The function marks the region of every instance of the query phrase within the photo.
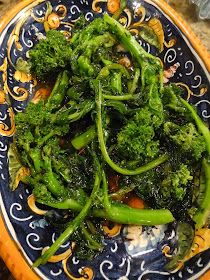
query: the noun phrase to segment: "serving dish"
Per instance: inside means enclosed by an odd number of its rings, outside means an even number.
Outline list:
[[[46,1],[42,0],[32,1],[28,0],[17,5],[2,21],[0,27],[1,32],[0,39],[0,139],[0,195],[1,215],[0,250],[3,258],[14,275],[16,279],[132,279],[197,279],[201,277],[209,279],[208,274],[210,254],[210,228],[202,229],[196,233],[196,239],[188,260],[179,270],[172,273],[165,272],[163,268],[171,249],[176,245],[176,238],[173,226],[141,227],[122,227],[116,224],[112,230],[106,228],[105,232],[109,237],[105,239],[106,246],[103,252],[95,258],[93,262],[79,260],[72,256],[69,247],[69,243],[63,245],[54,262],[33,270],[29,267],[40,254],[43,248],[50,245],[59,234],[47,226],[43,216],[35,214],[29,209],[27,201],[30,194],[29,190],[22,185],[14,192],[9,190],[8,160],[7,151],[15,132],[14,113],[23,110],[30,99],[41,92],[40,85],[29,75],[25,75],[19,70],[15,69],[15,65],[19,57],[27,58],[27,51],[33,47],[36,42],[44,36],[46,30],[53,29],[63,30],[67,36],[71,37],[71,27],[83,12],[87,21],[91,21],[95,16],[100,16],[107,11],[112,15],[119,7],[119,0],[84,0],[78,1],[56,0]],[[177,83],[186,90],[186,98],[191,102],[196,105],[202,118],[208,123],[210,115],[210,98],[208,93],[210,84],[210,59],[209,54],[177,15],[163,1],[127,1],[127,7],[120,18],[120,22],[127,28],[143,23],[153,29],[159,41],[160,51],[139,36],[138,40],[147,51],[159,56],[164,66],[164,75],[165,83],[170,81]],[[133,31],[138,36],[138,27]]]

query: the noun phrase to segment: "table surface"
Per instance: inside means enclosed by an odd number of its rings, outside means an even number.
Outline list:
[[[193,5],[189,4],[189,0],[166,0],[166,2],[172,6],[184,19],[190,26],[194,32],[199,38],[209,51],[210,53],[210,21],[203,21],[198,18],[196,11],[196,7]],[[9,9],[19,2],[18,0],[0,0],[0,21],[2,16],[6,13]],[[1,260],[0,261],[0,279],[3,280],[11,280],[13,279]]]

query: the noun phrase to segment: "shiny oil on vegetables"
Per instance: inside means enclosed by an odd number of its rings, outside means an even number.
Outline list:
[[[30,187],[37,203],[49,207],[45,216],[47,220],[62,228],[63,232],[49,249],[34,263],[34,267],[45,264],[66,240],[76,241],[75,253],[80,257],[90,258],[103,249],[102,236],[100,222],[107,221],[121,224],[140,225],[155,225],[176,223],[179,246],[178,251],[165,268],[171,271],[190,249],[194,235],[194,230],[205,226],[208,222],[210,194],[210,133],[205,123],[201,120],[194,107],[184,100],[182,90],[175,84],[163,85],[163,69],[160,59],[146,52],[126,29],[112,17],[106,14],[101,18],[97,18],[88,24],[82,19],[75,24],[72,38],[68,41],[61,32],[56,30],[48,31],[45,39],[40,40],[30,52],[26,67],[39,81],[47,81],[54,77],[55,81],[50,97],[29,103],[25,111],[16,115],[16,133],[11,147],[17,154],[22,165],[28,169],[27,176],[22,177],[22,181]]]

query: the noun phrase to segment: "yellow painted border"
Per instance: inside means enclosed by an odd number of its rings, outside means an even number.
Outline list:
[[[31,269],[22,254],[20,250],[12,239],[6,228],[2,217],[0,217],[0,254],[3,259],[12,273],[16,280],[41,280]],[[190,42],[195,50],[203,61],[208,71],[210,72],[210,55],[206,48],[202,44],[201,42],[194,33],[187,25],[183,19],[165,2],[162,0],[153,0],[153,2],[159,6],[171,19],[176,25],[180,29]],[[1,18],[0,27],[0,32],[2,32],[12,18],[21,10],[30,4],[34,2],[33,0],[24,0],[19,3],[8,12]],[[199,279],[204,280],[210,279],[210,272],[208,272]]]

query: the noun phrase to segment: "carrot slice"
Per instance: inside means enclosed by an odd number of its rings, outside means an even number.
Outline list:
[[[130,197],[126,203],[128,205],[133,208],[142,209],[146,208],[145,207],[145,204],[143,200],[137,196],[135,195],[131,197]]]

